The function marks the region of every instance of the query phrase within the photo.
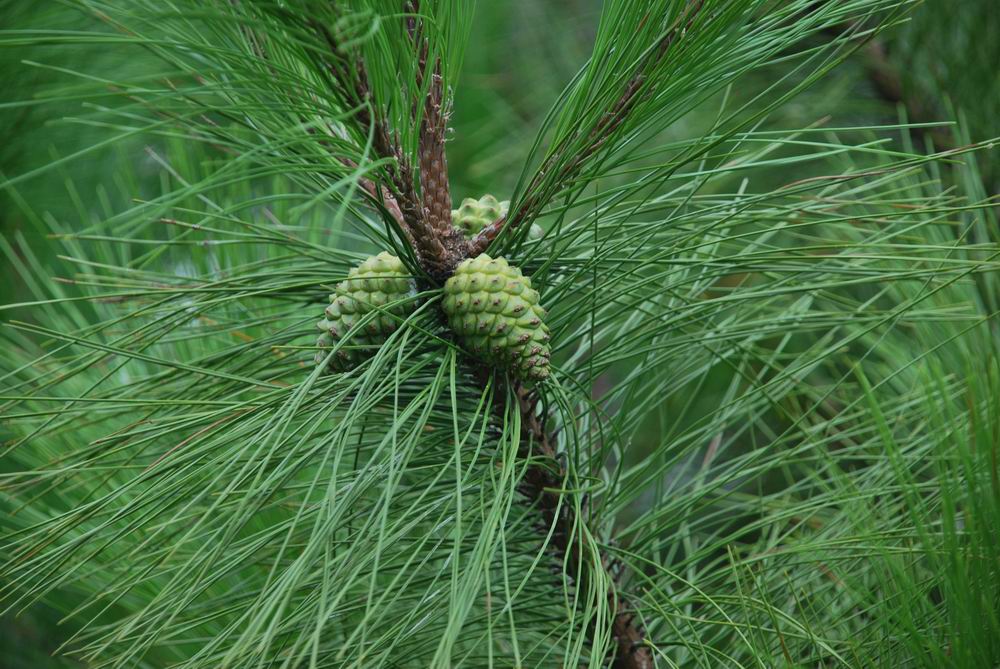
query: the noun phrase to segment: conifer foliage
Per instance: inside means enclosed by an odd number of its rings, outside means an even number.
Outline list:
[[[975,188],[977,157],[994,149],[988,138],[957,142],[944,153],[914,150],[905,125],[831,126],[825,109],[796,127],[797,95],[832,95],[823,78],[911,5],[897,0],[613,0],[602,3],[591,50],[522,147],[520,175],[494,174],[496,195],[456,204],[447,149],[468,130],[454,124],[463,59],[473,45],[473,3],[423,0],[73,0],[99,28],[4,34],[4,44],[92,45],[150,59],[156,68],[133,78],[83,70],[78,86],[52,92],[66,101],[89,100],[84,119],[124,145],[140,137],[145,150],[69,222],[45,214],[18,190],[38,173],[55,173],[87,151],[3,182],[25,219],[61,246],[61,260],[50,267],[18,240],[1,248],[33,293],[29,301],[3,307],[0,478],[0,607],[12,613],[45,602],[67,613],[64,651],[95,667],[519,667],[920,666],[916,657],[967,665],[1000,659],[994,631],[1000,560],[994,462],[1000,385],[993,310],[1000,289],[995,212]]]

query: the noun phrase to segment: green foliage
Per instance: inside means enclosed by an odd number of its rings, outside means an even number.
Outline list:
[[[912,121],[925,122],[954,117],[959,118],[964,131],[975,137],[987,138],[995,134],[997,126],[997,111],[1000,107],[1000,69],[996,65],[1000,60],[1000,14],[990,0],[971,0],[962,4],[961,11],[955,11],[955,4],[940,0],[924,0],[923,6],[887,40],[887,60],[895,65],[899,73],[898,94],[904,101]],[[992,152],[981,155],[983,178],[994,194],[1000,181],[1000,162]],[[936,140],[947,139],[937,135]]]
[[[44,44],[156,59],[157,66],[134,78],[99,61],[80,78],[119,97],[85,120],[112,141],[148,143],[93,196],[65,180],[74,215],[50,215],[31,183],[77,164],[62,157],[8,178],[4,189],[32,236],[5,235],[0,248],[31,296],[1,308],[13,316],[0,331],[0,601],[7,613],[65,610],[65,650],[92,667],[604,666],[613,642],[609,586],[626,594],[661,667],[984,667],[1000,663],[999,323],[1000,229],[976,158],[996,154],[988,137],[953,132],[959,149],[928,155],[914,148],[909,127],[843,122],[795,106],[802,91],[837,106],[835,68],[867,33],[893,24],[907,2],[725,0],[603,3],[591,55],[534,130],[506,146],[492,123],[456,109],[451,173],[511,187],[511,215],[525,223],[507,229],[489,250],[525,270],[547,308],[553,359],[541,406],[566,474],[558,499],[578,519],[569,536],[597,577],[581,581],[559,551],[522,483],[541,460],[527,445],[517,401],[496,377],[485,380],[440,318],[444,290],[424,280],[384,344],[344,373],[328,374],[316,360],[315,324],[333,288],[370,254],[390,248],[414,278],[423,273],[383,193],[366,190],[368,180],[400,186],[400,164],[416,165],[423,96],[439,56],[442,80],[457,88],[473,21],[468,3],[423,3],[427,55],[420,57],[397,2],[108,2],[80,0],[99,28],[0,33],[4,49]],[[379,118],[388,120],[402,154],[381,156]],[[97,92],[81,88],[51,96],[66,105]],[[61,258],[38,258],[43,234]],[[366,81],[348,65],[356,54],[368,65]],[[495,165],[483,160],[483,147],[503,148]],[[854,34],[821,39],[831,28],[847,24]],[[547,233],[529,241],[529,224],[538,220]]]

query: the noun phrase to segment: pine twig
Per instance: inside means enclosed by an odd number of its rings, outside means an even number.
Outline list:
[[[358,106],[355,118],[363,133],[371,137],[374,150],[378,156],[393,161],[387,168],[390,183],[382,185],[397,205],[408,233],[408,240],[412,240],[414,248],[424,267],[432,277],[438,280],[447,275],[457,262],[454,258],[455,251],[449,248],[427,218],[422,200],[417,194],[413,169],[409,160],[395,139],[386,120],[378,117],[378,108],[373,99],[372,89],[365,64],[354,52],[343,54],[335,37],[325,25],[312,21],[311,26],[328,46],[327,70],[336,86]]]
[[[500,375],[494,375],[495,385],[501,391],[494,394],[494,409],[501,418],[506,412],[506,396],[515,395],[521,419],[522,457],[538,460],[527,471],[519,489],[538,508],[545,531],[552,530],[552,545],[578,583],[579,592],[586,592],[595,576],[592,572],[593,562],[585,559],[586,555],[596,553],[600,555],[600,568],[613,585],[617,580],[613,572],[612,560],[595,546],[589,544],[591,534],[574,532],[574,528],[585,525],[585,520],[578,517],[573,508],[563,502],[560,490],[565,486],[566,471],[556,453],[554,435],[547,430],[545,416],[538,416],[538,397],[520,384],[507,385]],[[653,669],[652,651],[644,642],[645,630],[634,614],[631,603],[611,584],[605,594],[609,609],[613,611],[612,636],[615,643],[613,665],[614,669]],[[588,629],[587,633],[592,639],[594,629]]]
[[[561,167],[557,167],[563,159],[570,138],[566,138],[561,145],[543,162],[525,191],[526,195],[520,204],[506,216],[486,226],[471,242],[470,255],[482,253],[505,228],[515,229],[525,221],[533,221],[549,198],[553,186],[545,187],[545,179],[553,170],[557,170],[557,178],[552,182],[556,187],[576,177],[587,160],[603,148],[630,116],[639,102],[649,99],[654,91],[646,85],[650,71],[666,57],[672,45],[690,29],[703,7],[704,0],[689,0],[683,12],[657,43],[640,61],[617,99],[590,130],[582,145]]]
[[[381,204],[400,227],[406,240],[412,248],[416,249],[416,241],[411,230],[404,217],[401,208],[390,190],[383,185],[377,184],[374,180],[367,178],[361,178],[358,182],[373,203]],[[356,168],[357,164],[347,158],[339,157],[340,161],[345,165],[351,168]]]
[[[415,240],[412,231],[404,218],[400,207],[392,193],[384,186],[378,185],[370,178],[363,177],[359,179],[359,184],[373,203],[381,203],[400,227],[406,239],[411,247],[415,247]],[[269,71],[274,75],[274,68],[270,64],[270,56],[264,38],[248,25],[241,27],[240,31],[248,47],[254,55],[262,61],[267,62]],[[337,160],[347,167],[354,169],[358,167],[357,163],[343,156],[335,156]],[[240,9],[240,0],[230,0],[230,4],[235,8]],[[306,118],[299,116],[305,127]],[[314,133],[315,129],[309,127],[309,133]]]
[[[461,232],[451,224],[451,196],[445,142],[448,114],[444,107],[446,99],[442,74],[440,57],[436,55],[423,102],[423,112],[420,119],[419,146],[419,171],[423,214],[429,227],[436,231],[436,235],[443,242],[444,254],[438,267],[429,268],[429,273],[445,277],[450,275],[459,262],[468,256],[468,244]],[[419,90],[423,90],[428,69],[429,45],[419,13],[420,7],[419,0],[407,0],[405,7],[408,13],[407,28],[417,53],[416,83]]]

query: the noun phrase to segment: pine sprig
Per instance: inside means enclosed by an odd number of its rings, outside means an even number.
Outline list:
[[[99,215],[84,209],[72,230],[42,217],[7,184],[27,218],[65,247],[64,282],[38,282],[50,274],[25,243],[3,241],[3,252],[34,292],[2,334],[0,410],[7,433],[0,499],[8,518],[0,544],[0,599],[10,610],[63,597],[77,626],[66,645],[93,666],[688,666],[906,662],[931,639],[949,641],[968,667],[991,652],[978,621],[988,620],[997,549],[988,460],[996,426],[995,314],[996,230],[988,200],[950,185],[945,168],[974,182],[973,156],[991,144],[964,142],[943,155],[925,155],[887,144],[885,134],[907,128],[769,128],[767,118],[851,51],[847,41],[817,49],[795,45],[830,26],[895,8],[892,2],[706,2],[696,4],[606,3],[593,59],[557,103],[535,147],[550,146],[513,199],[517,217],[546,226],[543,240],[526,240],[523,225],[494,241],[541,289],[555,353],[553,380],[530,391],[470,360],[440,324],[438,283],[453,260],[474,252],[441,232],[450,189],[443,141],[468,20],[459,4],[228,2],[215,5],[87,2],[115,32],[45,38],[133,43],[165,59],[170,77],[114,84],[135,103],[101,118],[164,146],[150,154],[160,185],[121,184],[129,205]],[[416,309],[374,355],[340,375],[312,363],[314,327],[331,288],[372,249],[396,249],[420,283]],[[786,67],[752,102],[723,100],[705,128],[667,128],[755,71]],[[978,600],[962,584],[970,577],[990,585]]]

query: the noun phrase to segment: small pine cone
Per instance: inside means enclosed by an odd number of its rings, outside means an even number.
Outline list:
[[[541,381],[549,375],[549,331],[543,320],[547,312],[539,305],[539,293],[532,289],[530,279],[524,276],[518,268],[510,266],[504,258],[494,259],[483,253],[476,258],[463,261],[444,285],[445,296],[442,307],[448,319],[449,326],[460,336],[461,343],[473,353],[488,363],[509,368],[516,375],[525,381]]]
[[[477,200],[470,198],[464,199],[459,208],[451,211],[453,225],[462,231],[467,238],[471,238],[478,234],[485,227],[505,215],[508,211],[509,201],[500,202],[493,195],[487,194]]]
[[[329,361],[329,370],[336,372],[348,370],[372,355],[398,327],[399,321],[414,311],[416,305],[412,300],[402,301],[415,295],[415,284],[400,259],[385,251],[376,256],[370,257],[357,267],[351,269],[346,280],[339,283],[330,297],[331,304],[325,309],[325,318],[316,324],[322,332],[317,341],[316,363],[321,364],[329,356],[329,350],[340,340],[349,334],[351,339]],[[374,311],[381,311],[361,326],[362,318]]]
[[[464,233],[466,239],[471,239],[481,232],[483,228],[502,217],[507,215],[509,208],[510,201],[498,201],[493,195],[487,194],[477,200],[470,198],[464,199],[460,207],[451,211],[453,225]],[[544,235],[544,230],[538,225],[533,223],[530,227],[528,237],[531,241],[541,239]]]

